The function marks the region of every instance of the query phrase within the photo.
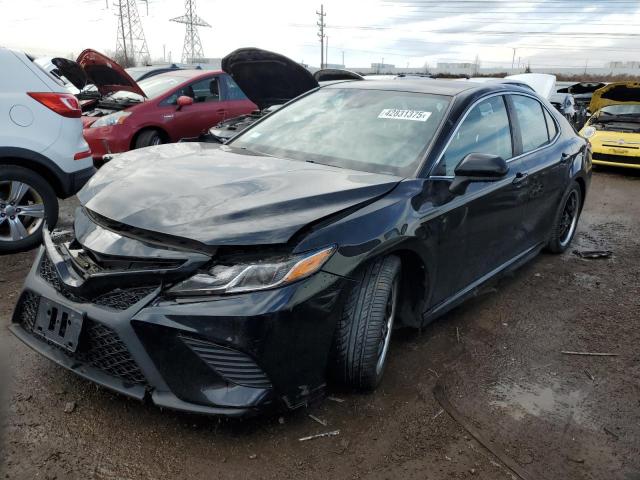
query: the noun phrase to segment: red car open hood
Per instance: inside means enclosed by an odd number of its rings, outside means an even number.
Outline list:
[[[86,74],[90,82],[96,86],[101,95],[105,95],[112,92],[119,91],[129,91],[140,95],[146,97],[145,93],[117,62],[94,50],[90,49],[85,49],[78,57],[76,62]]]

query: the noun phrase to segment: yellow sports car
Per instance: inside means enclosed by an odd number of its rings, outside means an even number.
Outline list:
[[[619,83],[612,83],[595,91],[591,100],[589,111],[594,112],[580,132],[581,136],[588,139],[592,145],[593,163],[598,164],[640,169],[640,82],[621,82]]]

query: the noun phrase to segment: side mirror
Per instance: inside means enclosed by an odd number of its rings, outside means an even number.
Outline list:
[[[498,156],[479,153],[470,153],[462,160],[455,170],[455,177],[449,188],[450,192],[458,195],[464,193],[468,184],[472,182],[483,181],[494,181],[502,179],[508,173],[509,167],[505,160]]]
[[[177,100],[177,110],[179,110],[183,107],[188,106],[193,104],[194,102],[193,98],[186,96],[182,95],[184,96],[179,96]]]

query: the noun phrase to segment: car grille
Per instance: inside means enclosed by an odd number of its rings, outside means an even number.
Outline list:
[[[271,383],[264,372],[251,357],[239,351],[213,343],[191,337],[180,335],[181,340],[200,358],[211,368],[227,381],[239,385],[255,388],[271,388]]]
[[[69,356],[81,362],[89,364],[111,376],[119,378],[130,384],[147,384],[146,379],[124,344],[113,330],[104,325],[87,318],[84,324],[79,346],[77,351],[73,353],[51,342],[46,342]],[[23,295],[18,305],[16,318],[26,331],[32,333],[35,325],[40,296],[27,290]]]
[[[640,156],[631,156],[615,155],[598,153],[594,152],[592,155],[592,159],[598,161],[598,160],[602,161],[638,165],[640,164]]]
[[[103,294],[93,297],[86,297],[80,296],[72,292],[64,286],[57,273],[53,264],[47,255],[43,255],[39,270],[40,276],[44,279],[66,298],[77,303],[92,303],[99,306],[117,310],[125,310],[137,303],[156,289],[158,285],[121,289],[118,288]]]

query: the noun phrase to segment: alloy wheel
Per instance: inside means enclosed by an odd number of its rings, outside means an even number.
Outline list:
[[[44,222],[45,210],[43,198],[34,188],[25,182],[14,180],[0,181],[0,241],[13,242],[22,240],[36,233]]]
[[[560,229],[559,242],[562,247],[565,247],[570,241],[575,231],[578,219],[579,201],[578,193],[574,190],[569,195],[565,203],[560,221]]]

